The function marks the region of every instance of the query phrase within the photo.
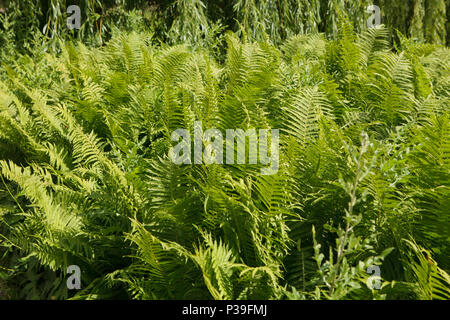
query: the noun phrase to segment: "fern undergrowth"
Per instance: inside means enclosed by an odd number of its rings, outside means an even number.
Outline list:
[[[450,76],[450,52],[448,47],[418,44],[403,37],[395,50],[391,48],[387,29],[379,27],[356,34],[348,23],[343,25],[335,41],[318,34],[290,36],[278,48],[267,41],[249,42],[230,32],[226,36],[226,60],[218,61],[207,51],[182,45],[162,46],[145,33],[118,34],[102,48],[90,48],[80,43],[64,43],[60,54],[42,53],[33,57],[23,56],[1,69],[0,76],[0,298],[3,284],[12,289],[3,297],[53,299],[386,299],[450,299],[450,239],[450,128],[449,124]],[[176,165],[168,158],[172,132],[180,127],[193,131],[194,121],[202,121],[204,128],[233,129],[280,129],[279,172],[264,177],[256,165]],[[78,292],[68,290],[65,283],[67,266],[78,265],[82,271],[82,288]],[[381,286],[377,290],[366,285],[373,265],[381,269]]]

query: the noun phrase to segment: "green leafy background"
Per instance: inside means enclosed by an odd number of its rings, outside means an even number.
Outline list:
[[[450,148],[449,137],[450,63],[446,1],[374,1],[381,7],[383,26],[366,29],[368,1],[321,0],[273,1],[78,1],[83,13],[82,29],[70,32],[65,25],[65,1],[0,1],[0,299],[450,299]],[[172,132],[180,127],[193,131],[194,121],[202,121],[204,129],[280,129],[280,168],[276,175],[262,176],[259,165],[174,165],[168,156]],[[67,266],[79,265],[82,272],[82,290],[67,290]],[[381,289],[368,288],[370,266],[381,267]]]

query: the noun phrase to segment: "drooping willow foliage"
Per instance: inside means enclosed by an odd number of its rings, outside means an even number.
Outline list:
[[[354,17],[322,20],[323,1],[311,6],[313,14],[301,16],[304,23],[291,27],[299,16],[273,2],[240,1],[221,9],[236,11],[241,27],[225,34],[224,61],[215,59],[210,48],[174,44],[186,40],[178,28],[185,28],[190,37],[206,40],[213,30],[205,25],[185,25],[175,18],[166,33],[119,33],[100,48],[69,41],[60,44],[60,53],[36,49],[32,56],[22,55],[1,65],[0,74],[0,293],[3,298],[78,299],[136,298],[147,299],[449,299],[450,129],[449,123],[450,77],[449,48],[415,42],[399,33],[395,51],[390,43],[390,30],[382,27],[354,32]],[[277,174],[262,176],[258,165],[175,165],[168,157],[173,130],[186,127],[192,134],[194,121],[202,121],[204,129],[280,129],[279,168]],[[67,266],[78,265],[82,272],[82,290],[76,291],[66,289]],[[201,0],[176,13],[198,19],[195,12],[210,15]],[[371,290],[368,268],[381,268],[381,288]],[[313,31],[326,25],[333,30],[336,22],[335,39]],[[276,14],[281,24],[273,26],[262,18]],[[174,45],[160,44],[164,36],[173,38]],[[345,6],[345,2],[333,1],[333,6]]]
[[[367,21],[373,13],[367,8],[371,5],[379,6],[381,11],[381,22],[389,28],[392,35],[396,36],[395,30],[399,30],[402,34],[420,41],[448,45],[450,33],[448,19],[450,12],[450,2],[443,0],[407,0],[403,1],[381,0],[239,0],[232,1],[224,0],[109,0],[105,1],[93,0],[39,0],[1,0],[0,7],[6,14],[8,20],[0,22],[1,29],[13,30],[15,40],[24,45],[29,45],[36,36],[36,30],[40,30],[46,39],[67,38],[78,38],[90,44],[100,45],[109,39],[117,28],[127,30],[150,30],[166,43],[186,43],[218,49],[223,40],[224,30],[232,30],[239,34],[243,33],[253,40],[263,40],[269,38],[274,44],[280,44],[287,38],[297,34],[314,33],[323,33],[335,38],[339,33],[338,27],[347,17],[358,32],[367,29]],[[69,5],[77,5],[81,8],[82,18],[81,29],[75,32],[68,32],[66,25],[67,14],[66,10]],[[56,41],[49,41],[48,46],[55,49]],[[18,49],[24,50],[19,44]]]

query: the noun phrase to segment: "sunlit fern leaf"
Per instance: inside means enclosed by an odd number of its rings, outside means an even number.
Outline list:
[[[415,256],[411,257],[411,268],[418,283],[420,299],[429,300],[446,300],[450,298],[450,278],[449,274],[439,267],[435,260],[431,256],[430,252],[424,249],[413,241],[405,240]]]

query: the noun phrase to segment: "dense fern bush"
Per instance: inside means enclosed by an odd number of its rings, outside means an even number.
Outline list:
[[[101,49],[90,49],[81,44],[65,44],[60,55],[44,53],[20,57],[13,65],[3,65],[0,87],[0,222],[2,253],[0,281],[9,288],[9,298],[74,299],[136,298],[145,299],[450,299],[449,278],[450,150],[449,137],[450,61],[448,48],[414,43],[405,38],[394,51],[390,46],[385,28],[375,28],[358,35],[346,24],[333,42],[319,35],[290,36],[279,49],[266,42],[248,43],[228,33],[226,63],[219,63],[202,51],[194,51],[184,46],[156,46],[148,35],[135,33],[115,37]],[[168,158],[172,132],[180,127],[193,131],[194,121],[202,121],[203,128],[280,129],[279,171],[273,175],[260,175],[259,165],[176,165]],[[66,288],[66,268],[77,264],[82,272],[82,289],[78,291]],[[382,281],[379,290],[367,285],[373,266],[380,266]]]

